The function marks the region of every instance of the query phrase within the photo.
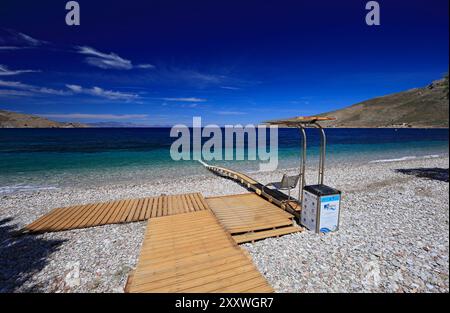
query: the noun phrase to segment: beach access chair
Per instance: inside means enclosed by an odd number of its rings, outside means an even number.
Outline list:
[[[280,182],[272,182],[267,184],[263,186],[263,192],[265,188],[272,189],[267,187],[272,187],[278,190],[288,190],[288,198],[287,202],[291,200],[291,189],[293,189],[297,186],[300,176],[300,175],[289,176],[286,174],[284,174]]]

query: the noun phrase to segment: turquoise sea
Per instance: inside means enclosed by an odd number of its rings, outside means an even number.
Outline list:
[[[30,190],[59,188],[65,186],[109,184],[120,183],[135,183],[153,180],[163,181],[168,178],[204,174],[204,170],[197,161],[173,161],[170,156],[170,146],[176,138],[170,138],[170,128],[90,128],[88,129],[0,129],[0,194]],[[397,159],[448,156],[448,129],[327,129],[327,166],[340,163],[362,163],[391,161]],[[278,139],[279,145],[279,168],[289,168],[298,165],[300,136],[296,129],[279,129]],[[249,172],[258,170],[259,161],[247,161],[212,161],[211,163]],[[313,163],[317,161],[319,138],[317,131],[311,128],[308,132],[308,160]]]

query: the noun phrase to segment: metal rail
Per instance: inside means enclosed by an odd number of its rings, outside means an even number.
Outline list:
[[[307,140],[305,128],[302,124],[297,127],[300,131],[301,136],[300,165],[300,169],[299,173],[300,177],[299,188],[299,193],[298,198],[300,205],[303,205],[304,198],[303,194],[303,190],[306,184],[305,176],[306,166],[307,144]],[[324,182],[325,165],[326,153],[326,145],[327,141],[326,137],[325,132],[322,126],[314,122],[313,124],[315,128],[319,129],[320,133],[320,148],[319,161],[318,180],[318,184],[323,184]]]
[[[314,122],[314,126],[320,130],[321,138],[321,144],[320,153],[319,164],[318,183],[319,184],[323,184],[324,182],[324,171],[325,167],[326,149],[326,137],[325,132],[322,126]]]
[[[303,204],[303,190],[306,184],[305,180],[306,162],[307,144],[307,140],[305,128],[301,125],[299,125],[299,127],[301,135],[301,143],[300,148],[301,146],[300,167],[300,173],[299,192],[298,199],[300,200],[300,204]]]

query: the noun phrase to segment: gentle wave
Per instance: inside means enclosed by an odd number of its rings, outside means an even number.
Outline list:
[[[440,155],[428,155],[424,156],[420,156],[422,157],[416,156],[407,156],[399,158],[387,159],[374,160],[369,162],[370,163],[384,163],[395,162],[420,159],[425,159],[438,158],[442,156]]]
[[[40,186],[22,185],[15,185],[11,186],[6,186],[0,187],[0,194],[10,194],[16,192],[36,191],[45,190],[55,190],[60,189],[54,186]]]

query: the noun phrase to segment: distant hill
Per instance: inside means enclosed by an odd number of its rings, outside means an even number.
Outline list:
[[[342,109],[320,114],[320,116],[332,116],[337,120],[323,123],[325,127],[373,128],[386,127],[397,128],[404,127],[449,128],[448,78],[435,81],[426,87],[413,89],[364,101]],[[130,123],[108,122],[103,122],[87,124],[75,123],[66,123],[53,121],[33,115],[0,110],[0,128],[71,128],[94,127],[148,127],[150,126]]]
[[[447,97],[448,93],[448,78],[435,81],[426,87],[413,89],[364,101],[342,109],[322,114],[320,116],[332,116],[338,120],[324,123],[325,127],[346,127],[355,128],[362,127],[366,128],[389,127],[416,127],[445,128],[449,127],[449,101]]]
[[[141,124],[125,122],[121,122],[111,121],[109,122],[103,122],[87,123],[85,124],[89,127],[98,128],[143,128],[150,127],[152,126]]]
[[[4,110],[0,110],[0,128],[78,128],[87,127],[86,125],[79,123],[66,123],[53,121],[37,116],[29,114],[23,114]]]

